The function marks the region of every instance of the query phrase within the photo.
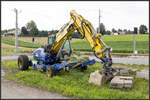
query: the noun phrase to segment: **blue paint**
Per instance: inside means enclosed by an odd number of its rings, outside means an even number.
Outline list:
[[[35,62],[36,61],[31,61],[30,59],[29,64],[29,66],[32,66],[34,70],[41,70],[41,68],[44,73],[49,67],[55,66],[55,70],[56,72],[60,70],[64,67],[69,67],[67,68],[72,69],[74,65],[78,64],[79,62],[68,63],[64,61],[65,62],[60,62],[59,59],[56,58],[56,55],[51,55],[53,54],[44,52],[44,49],[43,48],[39,48],[33,52],[33,58],[37,61]],[[93,60],[91,60],[84,62],[80,62],[80,63],[79,65],[75,67],[75,69],[79,69],[88,65],[91,65],[95,63],[96,62],[94,58]]]

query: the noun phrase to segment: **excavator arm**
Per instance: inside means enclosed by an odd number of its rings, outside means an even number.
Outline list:
[[[93,50],[95,56],[101,60],[103,64],[104,69],[105,68],[108,68],[110,65],[111,67],[112,61],[110,53],[110,48],[105,44],[101,38],[101,35],[96,32],[93,26],[90,22],[85,19],[80,15],[75,12],[75,10],[72,10],[70,13],[71,18],[69,22],[62,27],[56,35],[56,38],[54,42],[50,47],[50,51],[57,55],[64,42],[69,38],[73,31],[74,32],[76,30],[82,35],[82,39],[85,39],[89,44]]]

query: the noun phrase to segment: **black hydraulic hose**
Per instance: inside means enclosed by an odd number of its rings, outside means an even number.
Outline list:
[[[92,34],[92,31],[88,23],[87,25],[82,19],[81,25],[83,32],[83,36],[81,38],[82,40],[85,36],[85,31],[83,27],[83,23],[85,23],[85,24],[89,29]],[[88,21],[87,20],[87,22],[88,22]]]
[[[82,40],[85,36],[85,31],[83,27],[83,23],[86,23],[82,21],[81,24],[81,25],[83,32],[83,36],[81,38]]]
[[[93,49],[92,49],[95,56],[96,57],[99,59],[100,59],[102,58],[98,57],[95,51],[95,47],[97,46],[94,46]],[[102,61],[104,62],[103,59]]]
[[[102,58],[98,57],[98,56],[95,51],[95,47],[97,46],[94,46],[93,49],[92,49],[95,56],[96,57],[102,61],[102,63],[105,63],[105,60],[101,57]]]
[[[90,24],[86,24],[86,25],[90,30],[91,34],[92,32],[92,31],[89,25]],[[88,22],[87,19],[86,21]]]

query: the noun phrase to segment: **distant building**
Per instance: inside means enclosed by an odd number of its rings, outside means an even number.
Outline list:
[[[126,32],[119,32],[120,35],[126,34]]]
[[[14,27],[13,29],[8,29],[6,34],[5,32],[4,35],[5,36],[15,36],[16,32],[16,29]],[[18,27],[18,35],[22,34],[21,33],[21,31]]]
[[[119,35],[119,33],[113,33],[112,31],[111,35]]]

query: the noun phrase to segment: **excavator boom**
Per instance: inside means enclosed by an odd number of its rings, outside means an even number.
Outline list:
[[[71,36],[72,32],[74,32],[76,29],[82,36],[81,38],[86,40],[89,44],[92,49],[93,49],[94,55],[102,61],[104,69],[105,68],[106,68],[110,66],[111,66],[112,62],[111,56],[110,53],[110,48],[105,44],[101,38],[101,35],[96,32],[93,26],[89,21],[85,19],[80,15],[75,12],[75,10],[72,10],[70,13],[70,15],[71,17],[69,22],[62,27],[56,35],[56,38],[54,42],[50,47],[50,51],[54,51],[52,52],[57,55],[57,54],[59,51],[63,43]]]

